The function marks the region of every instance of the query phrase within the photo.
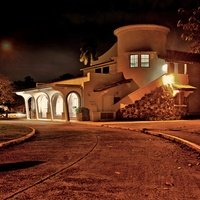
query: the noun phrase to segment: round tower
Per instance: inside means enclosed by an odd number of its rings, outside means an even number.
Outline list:
[[[159,54],[157,55],[162,55],[165,53],[165,49],[166,45],[167,35],[170,30],[169,28],[163,26],[157,25],[148,25],[144,24],[142,25],[130,25],[121,27],[115,30],[114,33],[117,37],[118,41],[118,55],[122,54],[126,52],[141,51],[155,51]]]

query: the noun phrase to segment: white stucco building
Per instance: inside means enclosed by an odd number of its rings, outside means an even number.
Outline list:
[[[83,68],[83,77],[45,84],[37,84],[36,88],[16,93],[24,97],[27,117],[27,119],[33,119],[40,120],[44,119],[53,120],[64,120],[68,121],[76,118],[76,109],[79,107],[84,107],[89,109],[89,116],[91,121],[108,120],[114,120],[116,112],[120,109],[139,100],[146,94],[164,84],[170,84],[175,92],[174,97],[178,99],[177,104],[187,106],[189,114],[200,114],[200,105],[199,101],[200,93],[200,82],[199,78],[200,70],[200,62],[199,55],[169,50],[166,49],[167,40],[167,36],[170,30],[167,27],[155,25],[130,25],[115,29],[114,34],[117,38],[116,43],[106,52],[96,60],[91,62],[91,66]],[[184,102],[187,98],[187,103]]]

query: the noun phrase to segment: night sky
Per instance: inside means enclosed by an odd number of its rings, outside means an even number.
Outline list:
[[[168,26],[171,30],[170,40],[172,45],[170,48],[183,48],[176,39],[181,36],[176,27],[179,16],[177,12],[178,8],[182,7],[188,9],[200,6],[200,0],[103,0],[99,1],[91,0],[63,0],[47,1],[41,0],[15,1],[7,0],[0,4],[0,41],[1,45],[0,54],[0,73],[7,75],[10,80],[23,80],[25,76],[31,75],[36,82],[45,82],[56,78],[66,73],[79,74],[83,64],[79,62],[80,47],[86,44],[91,44],[96,46],[98,55],[105,52],[117,40],[113,34],[113,30],[124,25],[145,23],[158,24]]]

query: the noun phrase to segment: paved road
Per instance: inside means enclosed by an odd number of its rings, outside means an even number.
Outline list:
[[[42,199],[51,200],[59,199],[86,200],[104,199],[109,200],[115,199],[124,200],[126,199],[141,200],[147,199],[152,200],[191,200],[200,200],[200,158],[198,154],[171,142],[135,131],[114,129],[77,124],[50,124],[44,123],[40,125],[36,123],[31,125],[38,129],[38,134],[31,141],[6,149],[0,151],[0,199],[29,199],[38,200]]]

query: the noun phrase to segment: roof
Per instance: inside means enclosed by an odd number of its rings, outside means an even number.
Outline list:
[[[177,84],[173,84],[174,89],[180,90],[191,91],[195,90],[196,88],[196,87],[189,85]]]
[[[159,25],[153,24],[135,24],[133,25],[129,25],[120,27],[114,30],[114,33],[116,36],[123,32],[128,31],[136,31],[140,30],[145,31],[161,31],[167,33],[171,30],[167,27]]]
[[[184,52],[172,50],[167,50],[165,56],[162,57],[167,61],[178,62],[196,63],[200,63],[200,54],[194,53]]]

